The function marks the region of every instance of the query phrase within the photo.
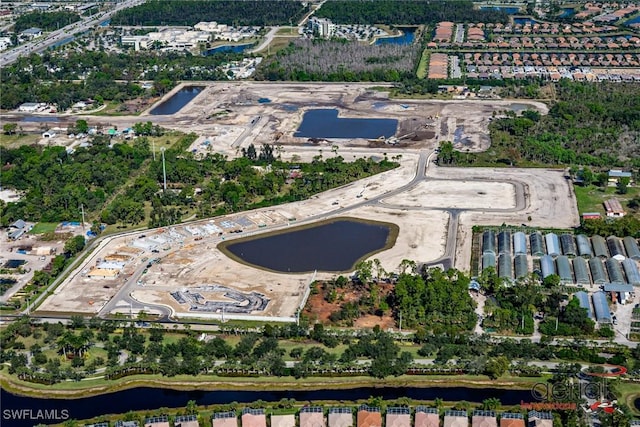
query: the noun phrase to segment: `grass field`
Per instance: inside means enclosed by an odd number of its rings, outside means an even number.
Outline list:
[[[623,195],[618,194],[615,187],[600,188],[592,185],[587,187],[579,186],[574,186],[578,206],[578,210],[580,213],[589,212],[598,212],[604,215],[605,213],[603,202],[608,199],[616,197],[620,201],[624,208],[627,208],[627,202],[640,194],[640,186],[628,187],[628,193]]]
[[[16,148],[25,145],[33,144],[37,143],[40,138],[40,134],[21,134],[7,135],[3,133],[0,133],[0,146],[7,148]]]
[[[425,49],[422,54],[420,60],[420,61],[416,70],[416,76],[421,79],[426,78],[428,71],[428,63],[430,54],[429,53],[428,49]]]
[[[50,233],[55,232],[56,229],[59,224],[60,223],[39,222],[31,229],[29,233],[32,234],[37,234]]]

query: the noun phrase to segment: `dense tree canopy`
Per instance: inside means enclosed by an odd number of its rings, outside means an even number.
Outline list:
[[[45,31],[53,31],[78,21],[81,19],[79,15],[75,13],[67,11],[43,12],[36,12],[23,13],[19,15],[15,21],[14,30],[19,33],[26,29],[33,27],[39,28]]]
[[[268,26],[295,23],[308,11],[308,6],[303,6],[302,2],[289,0],[247,0],[243,1],[227,0],[215,0],[211,1],[199,0],[152,0],[131,8],[124,9],[115,14],[111,20],[112,25],[193,25],[202,21],[213,21],[229,25],[240,26]]]
[[[314,15],[318,17],[331,19],[334,23],[345,24],[372,24],[376,23],[414,25],[431,24],[442,21],[463,22],[507,22],[508,18],[506,14],[492,10],[484,10],[474,9],[472,1],[456,1],[452,2],[440,1],[433,2],[425,0],[378,0],[374,1],[360,0],[328,0]]]

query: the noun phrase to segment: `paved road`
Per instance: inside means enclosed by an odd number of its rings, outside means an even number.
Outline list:
[[[114,14],[120,10],[141,4],[146,0],[127,0],[116,4],[115,8],[103,13],[96,14],[77,22],[50,33],[43,39],[42,37],[4,52],[0,56],[0,63],[3,67],[9,65],[16,61],[19,57],[28,55],[35,52],[39,53],[45,50],[51,46],[64,40],[72,37],[76,34],[81,33],[95,26],[108,19]]]
[[[266,34],[261,44],[255,48],[250,50],[248,53],[256,53],[266,48],[272,41],[276,34],[280,28],[279,26],[274,26],[276,27],[272,27],[270,31]]]

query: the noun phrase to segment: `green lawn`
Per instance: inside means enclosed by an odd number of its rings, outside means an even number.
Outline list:
[[[39,234],[50,233],[55,232],[56,229],[59,224],[60,223],[39,222],[31,229],[29,233],[32,234]]]
[[[3,133],[0,133],[0,146],[7,148],[18,148],[19,146],[26,145],[35,144],[40,138],[40,134],[21,134],[7,135]]]
[[[605,213],[603,202],[607,199],[616,197],[620,201],[624,208],[626,208],[627,201],[639,195],[640,195],[640,187],[636,186],[632,187],[628,187],[628,193],[623,195],[619,194],[618,195],[615,187],[611,187],[603,188],[592,185],[584,187],[580,186],[574,186],[579,213],[592,212],[598,212],[604,215]]]
[[[416,76],[421,79],[426,78],[428,71],[428,63],[430,54],[429,53],[428,49],[425,49],[422,54],[416,72]]]

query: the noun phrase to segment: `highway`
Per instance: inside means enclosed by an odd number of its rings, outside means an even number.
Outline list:
[[[37,38],[31,41],[4,52],[0,56],[0,65],[5,66],[10,65],[22,56],[27,56],[33,53],[39,53],[56,44],[72,37],[77,34],[84,32],[98,25],[102,22],[111,18],[111,16],[120,10],[142,4],[146,0],[127,0],[116,4],[114,8],[106,12],[96,14],[52,32],[42,37]]]

